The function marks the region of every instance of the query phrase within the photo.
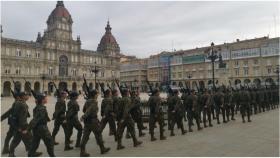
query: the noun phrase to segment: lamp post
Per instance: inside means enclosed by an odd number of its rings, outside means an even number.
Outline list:
[[[220,58],[219,59],[220,63],[220,67],[224,67],[224,64],[222,62],[222,58],[221,53],[218,57],[217,52],[218,54],[217,50],[214,50],[214,45],[213,41],[211,44],[211,48],[208,52],[207,60],[208,59],[211,61],[212,65],[212,79],[214,91],[216,89],[215,84],[215,63],[216,59]]]
[[[96,63],[96,58],[94,63],[95,63],[94,69],[92,71],[95,75],[95,90],[96,88],[96,76],[99,71],[97,68]]]

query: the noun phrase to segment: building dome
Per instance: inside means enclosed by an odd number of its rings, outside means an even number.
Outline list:
[[[108,20],[107,25],[105,28],[106,32],[105,33],[101,39],[97,49],[98,52],[104,52],[109,51],[119,53],[119,51],[120,49],[118,44],[114,36],[112,35],[111,31],[112,27],[111,29],[110,24]]]
[[[72,20],[71,16],[68,11],[64,6],[64,5],[63,1],[57,1],[56,7],[51,13],[48,18],[47,23],[48,23],[57,18],[65,18],[71,22],[72,24]]]

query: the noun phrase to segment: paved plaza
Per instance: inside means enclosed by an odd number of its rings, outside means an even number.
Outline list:
[[[144,142],[141,146],[134,148],[131,139],[123,139],[123,145],[127,147],[121,151],[116,150],[117,144],[113,140],[113,136],[109,136],[108,125],[102,134],[106,145],[111,148],[110,152],[103,156],[124,156],[122,157],[130,156],[210,156],[247,156],[251,157],[262,156],[264,157],[271,156],[279,157],[279,109],[253,115],[251,123],[242,123],[239,113],[236,117],[236,121],[230,121],[229,123],[217,125],[215,121],[213,122],[214,127],[204,129],[201,131],[197,131],[195,127],[193,132],[182,136],[180,130],[176,129],[175,132],[176,136],[172,137],[169,136],[170,132],[166,129],[165,134],[168,140],[151,142],[148,134],[148,130],[146,130],[146,136],[138,139]],[[64,138],[63,129],[61,128],[57,136],[57,141],[61,143],[55,147],[55,152],[56,156],[79,156],[80,152],[79,148],[71,151],[64,152]],[[92,133],[90,139],[87,145],[87,151],[93,156],[102,156],[97,145],[93,134]],[[1,114],[3,114],[9,107],[13,101],[13,98],[1,98]],[[8,129],[7,120],[1,122],[1,150],[4,143],[5,136]],[[52,116],[56,99],[53,97],[49,97],[49,102],[47,106],[50,118]],[[26,156],[27,154],[22,141],[15,151],[16,156]],[[27,102],[30,108],[29,111],[32,116],[32,111],[34,107],[34,99],[32,98]],[[43,151],[43,156],[48,156],[42,140],[38,151]],[[79,98],[80,110],[83,107],[84,99]],[[53,128],[53,120],[48,125],[51,132]],[[72,137],[73,141],[77,138],[75,129]],[[156,129],[156,137],[159,138],[159,129]],[[147,99],[147,95],[142,94],[141,99]],[[82,116],[82,112],[80,112],[78,117]],[[184,125],[186,128],[187,124],[185,121]],[[100,97],[99,103],[100,105],[101,98]],[[1,155],[5,157],[9,155]]]

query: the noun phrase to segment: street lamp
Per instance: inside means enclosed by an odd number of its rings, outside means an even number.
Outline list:
[[[208,58],[211,61],[212,65],[212,79],[214,91],[216,89],[215,86],[215,66],[214,66],[216,59],[220,58],[219,59],[219,67],[225,67],[225,63],[224,65],[221,54],[217,55],[218,54],[217,50],[214,50],[214,45],[213,41],[211,44],[211,48],[208,52],[207,60]]]
[[[95,63],[94,61],[95,64],[94,69],[90,70],[95,74],[95,90],[96,88],[96,76],[99,71],[97,68],[96,63],[96,57],[95,59]]]

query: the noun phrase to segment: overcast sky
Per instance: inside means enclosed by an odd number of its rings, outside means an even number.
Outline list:
[[[112,32],[121,48],[121,52],[127,55],[135,55],[138,57],[146,57],[164,51],[171,51],[173,47],[175,50],[186,49],[191,49],[197,47],[208,46],[212,41],[217,44],[227,42],[231,42],[238,38],[241,40],[266,36],[275,37],[276,33],[280,32],[274,28],[279,28],[279,2],[181,2],[94,2],[84,1],[77,2],[71,1],[64,1],[65,6],[71,14],[73,21],[73,37],[75,40],[77,35],[81,35],[82,48],[87,49],[96,50],[99,42],[105,31],[106,22],[109,17],[112,30]],[[56,1],[32,2],[2,2],[1,11],[1,23],[3,26],[3,36],[6,37],[24,40],[36,40],[37,33],[46,29],[46,21],[49,15],[56,5]]]

